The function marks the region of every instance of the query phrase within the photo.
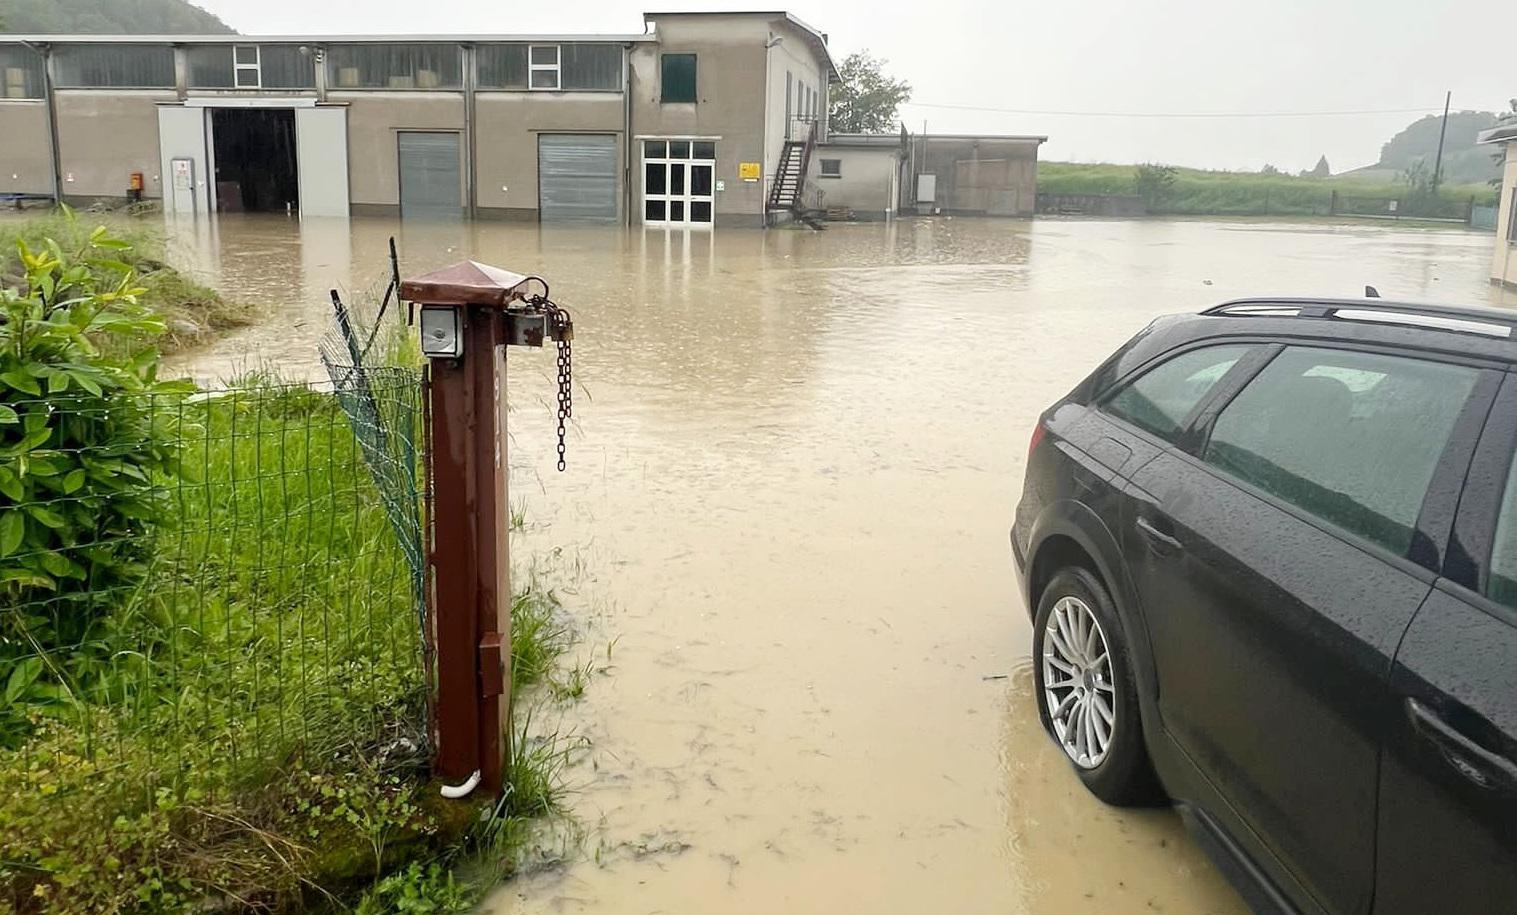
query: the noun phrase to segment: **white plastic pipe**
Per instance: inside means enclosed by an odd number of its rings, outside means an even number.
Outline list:
[[[448,799],[460,799],[469,795],[477,786],[481,780],[481,771],[476,769],[463,784],[455,786],[443,785],[440,790],[441,795]]]

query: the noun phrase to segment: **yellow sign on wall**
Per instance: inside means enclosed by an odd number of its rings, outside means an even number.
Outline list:
[[[758,181],[760,177],[761,164],[756,162],[744,162],[739,164],[738,169],[739,178],[745,181]]]

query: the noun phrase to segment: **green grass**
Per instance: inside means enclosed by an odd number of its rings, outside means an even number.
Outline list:
[[[136,269],[140,284],[146,291],[140,301],[163,316],[169,329],[159,346],[166,351],[188,348],[206,342],[221,333],[251,322],[246,310],[225,300],[218,292],[199,283],[167,264],[163,235],[143,217],[115,214],[76,213],[65,208],[49,214],[20,221],[0,220],[0,282],[14,285],[19,271],[16,242],[24,240],[32,249],[39,249],[47,238],[55,240],[65,251],[81,249],[90,231],[102,223],[109,227],[113,236],[131,244],[131,249],[121,252],[120,259]]]
[[[185,473],[156,482],[174,506],[177,520],[152,534],[153,560],[146,583],[118,596],[101,646],[76,646],[80,655],[106,659],[60,680],[58,691],[26,708],[20,748],[0,751],[0,909],[43,912],[188,911],[211,905],[237,910],[341,909],[371,886],[367,911],[387,911],[418,894],[441,912],[484,891],[437,874],[485,851],[496,862],[531,833],[522,823],[558,811],[562,767],[581,742],[535,726],[530,712],[517,720],[507,805],[482,826],[477,805],[442,800],[426,779],[424,679],[411,574],[348,421],[331,395],[249,377],[235,393],[174,405]],[[513,676],[522,710],[557,677],[557,662],[574,638],[554,593],[530,583],[516,597]]]
[[[1171,194],[1153,211],[1184,215],[1328,215],[1334,190],[1345,203],[1347,198],[1396,199],[1406,200],[1409,194],[1405,185],[1351,176],[1320,178],[1178,168]],[[1135,167],[1130,165],[1040,162],[1038,166],[1038,192],[1044,194],[1092,195],[1134,195]],[[1443,186],[1440,192],[1443,202],[1427,215],[1461,217],[1471,197],[1480,205],[1495,201],[1496,191],[1486,185]]]

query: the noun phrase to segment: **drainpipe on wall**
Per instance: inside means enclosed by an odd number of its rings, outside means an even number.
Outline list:
[[[174,61],[175,87],[177,98],[182,102],[187,98],[188,83],[189,79],[187,53],[184,45],[174,45],[172,49]]]
[[[630,228],[633,224],[632,193],[634,156],[633,151],[631,57],[634,45],[627,43],[624,47],[624,58],[622,91],[624,104],[623,131],[624,164],[623,175],[623,200],[624,224]]]
[[[461,48],[464,71],[464,133],[466,196],[466,215],[472,221],[478,216],[477,200],[477,167],[476,140],[474,126],[476,115],[476,47],[465,43]]]
[[[43,86],[47,117],[50,160],[52,175],[52,192],[56,204],[63,203],[61,156],[54,79],[54,65],[50,45],[25,42],[24,44],[43,57]]]
[[[315,91],[318,105],[327,103],[328,85],[326,59],[326,45],[312,45],[311,53],[313,58]]]

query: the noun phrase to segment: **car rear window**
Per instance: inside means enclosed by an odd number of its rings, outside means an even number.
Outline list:
[[[1476,369],[1413,358],[1321,348],[1287,347],[1220,412],[1204,453],[1204,460],[1229,474],[1333,524],[1403,556],[1409,549],[1416,519],[1451,431],[1479,377]]]
[[[1512,608],[1517,608],[1517,460],[1514,460],[1508,478],[1497,524],[1486,590],[1486,595],[1493,600]]]
[[[1182,431],[1184,420],[1201,401],[1251,347],[1247,345],[1232,344],[1206,347],[1184,352],[1154,367],[1120,389],[1102,405],[1102,409],[1137,426],[1171,441]]]

